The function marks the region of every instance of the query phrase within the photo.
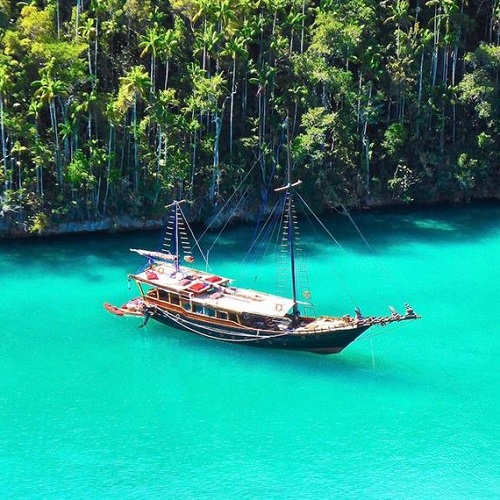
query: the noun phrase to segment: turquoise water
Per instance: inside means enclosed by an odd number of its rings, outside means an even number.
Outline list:
[[[0,334],[0,489],[3,498],[287,498],[494,498],[500,496],[500,320],[500,206],[469,206],[393,214],[362,214],[355,218],[376,253],[368,251],[342,216],[327,223],[343,247],[320,245],[313,233],[302,233],[303,244],[310,252],[310,276],[321,283],[311,291],[320,312],[349,313],[357,303],[365,314],[386,314],[388,304],[402,310],[406,300],[424,317],[421,321],[371,330],[340,354],[324,357],[312,354],[269,351],[221,344],[168,329],[152,321],[142,329],[138,320],[112,317],[101,306],[106,300],[119,304],[135,295],[134,284],[129,291],[125,273],[136,271],[142,260],[128,248],[155,246],[159,236],[153,232],[0,242],[1,329]],[[262,263],[265,279],[240,264],[253,228],[231,229],[222,241],[222,251],[211,250],[211,265],[220,274],[238,277],[237,285],[271,287],[272,264]]]

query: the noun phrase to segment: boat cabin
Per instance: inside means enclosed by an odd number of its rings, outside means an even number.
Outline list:
[[[144,300],[148,303],[173,310],[180,307],[186,312],[232,322],[243,325],[254,324],[263,318],[272,318],[283,320],[284,324],[288,323],[287,313],[293,306],[293,300],[269,294],[230,286],[230,279],[186,267],[180,267],[176,269],[174,265],[168,263],[159,265],[152,265],[147,269],[139,273],[130,276],[137,284]]]

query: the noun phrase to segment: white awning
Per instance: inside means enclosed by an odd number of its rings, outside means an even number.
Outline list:
[[[175,272],[175,267],[171,264],[166,263],[129,276],[132,278],[151,286],[178,293],[188,293],[192,303],[240,314],[244,313],[278,317],[284,317],[295,303],[292,299],[249,289],[228,286],[229,278],[224,278],[216,275],[181,266],[179,274]]]

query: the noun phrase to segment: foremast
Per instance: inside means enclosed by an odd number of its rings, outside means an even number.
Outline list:
[[[180,270],[180,261],[181,253],[183,253],[185,262],[192,262],[193,258],[190,244],[187,235],[187,231],[185,225],[185,219],[180,205],[187,200],[182,200],[178,201],[174,201],[164,208],[172,208],[172,211],[166,227],[162,249],[165,251],[171,252],[173,255],[174,269],[177,274]]]

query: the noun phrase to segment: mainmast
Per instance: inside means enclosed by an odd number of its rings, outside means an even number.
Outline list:
[[[173,204],[175,205],[174,209],[175,213],[174,220],[174,237],[175,253],[175,257],[176,257],[174,262],[176,274],[180,271],[179,255],[179,204],[177,201]]]
[[[288,119],[286,120],[287,132],[287,185],[275,190],[277,192],[282,191],[286,191],[286,201],[287,205],[286,210],[286,216],[288,221],[287,234],[290,261],[291,281],[293,305],[292,312],[294,324],[299,315],[297,300],[297,287],[296,280],[295,257],[295,241],[293,213],[293,194],[294,188],[303,182],[299,180],[292,184],[291,177],[291,165],[289,141]]]

